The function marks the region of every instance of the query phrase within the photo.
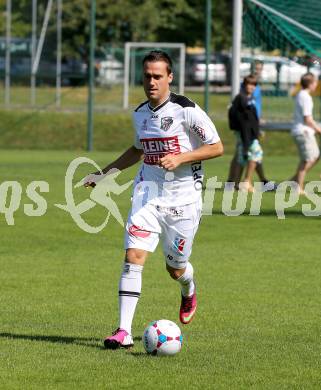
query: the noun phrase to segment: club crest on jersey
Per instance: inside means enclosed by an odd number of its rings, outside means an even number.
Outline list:
[[[173,244],[173,249],[181,256],[185,255],[184,254],[183,252],[186,239],[180,237],[176,237]]]
[[[171,117],[165,117],[161,118],[161,129],[165,131],[167,131],[173,123],[173,118]]]

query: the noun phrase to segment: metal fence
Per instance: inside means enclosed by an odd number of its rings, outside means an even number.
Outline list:
[[[29,26],[28,32],[24,31],[20,36],[17,32],[20,21],[11,17],[12,5],[10,0],[6,0],[2,36],[0,40],[0,78],[3,84],[0,93],[0,106],[15,109],[33,109],[86,111],[88,99],[88,53],[78,57],[65,54],[62,44],[65,32],[62,27],[63,4],[61,0],[30,1],[25,16]],[[294,59],[254,53],[254,48],[247,52],[243,51],[241,58],[240,73],[241,77],[249,73],[255,59],[260,58],[264,64],[261,80],[263,95],[263,116],[267,121],[288,122],[292,119],[293,104],[291,96],[300,77],[308,68]],[[118,111],[123,109],[123,85],[125,69],[124,46],[115,46],[109,43],[96,47],[94,63],[94,76],[93,109],[97,111]],[[231,55],[227,53],[213,53],[209,64],[208,73],[211,84],[211,95],[209,112],[220,118],[226,118],[226,107],[229,100],[231,76]],[[186,93],[203,105],[206,66],[204,54],[191,54],[187,52],[185,74]],[[142,58],[146,50],[131,50],[129,73],[129,108],[133,107],[143,99],[141,64]],[[180,59],[179,50],[172,49],[166,48],[174,58],[175,81],[182,77],[179,67]],[[320,102],[321,86],[314,101],[316,117],[321,120],[321,106]],[[321,76],[320,64],[314,68],[316,75]],[[225,105],[216,104],[215,96],[218,101],[222,101],[222,94]],[[178,83],[174,83],[173,88],[178,90]],[[15,1],[14,7],[23,6]]]

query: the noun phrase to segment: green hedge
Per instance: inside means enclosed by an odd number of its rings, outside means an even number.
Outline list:
[[[87,130],[86,127],[86,112],[76,113],[22,111],[0,110],[1,117],[0,130],[0,148],[5,149],[84,150],[86,149]],[[121,112],[117,113],[107,114],[96,113],[94,121],[94,150],[116,151],[121,150],[131,145],[133,138],[133,130],[131,116],[131,112]],[[296,153],[295,145],[288,133],[269,133],[267,132],[263,141],[263,145],[266,153],[270,155],[276,154],[281,155]],[[213,119],[224,143],[226,153],[229,154],[233,152],[234,146],[234,135],[228,128],[226,121]]]

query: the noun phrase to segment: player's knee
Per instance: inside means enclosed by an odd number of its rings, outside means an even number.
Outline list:
[[[146,251],[138,249],[132,248],[130,248],[126,250],[125,257],[125,262],[127,262],[133,264],[137,264],[144,265],[144,264],[146,257]]]
[[[167,264],[166,263],[166,268],[170,276],[175,280],[176,280],[185,273],[185,268],[181,269],[176,269],[171,267]]]

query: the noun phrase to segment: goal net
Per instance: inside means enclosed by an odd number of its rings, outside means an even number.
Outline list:
[[[300,88],[299,83],[300,77],[308,71],[314,73],[320,81],[321,75],[321,0],[310,0],[306,2],[299,0],[289,0],[285,1],[275,0],[244,0],[241,78],[254,69],[254,65],[258,60],[263,62],[263,66],[260,81],[263,96],[262,117],[275,126],[282,128],[283,124],[291,122],[294,108],[293,97]],[[314,114],[317,120],[321,120],[321,85],[319,80],[319,85],[314,97]]]
[[[149,51],[158,49],[166,51],[173,61],[173,68],[174,78],[171,89],[183,95],[184,91],[185,67],[185,44],[179,43],[161,43],[157,42],[153,43],[147,42],[128,42],[125,44],[124,73],[123,109],[126,109],[137,104],[137,101],[141,101],[144,97],[143,91],[141,87],[142,83],[142,61],[144,57]]]

